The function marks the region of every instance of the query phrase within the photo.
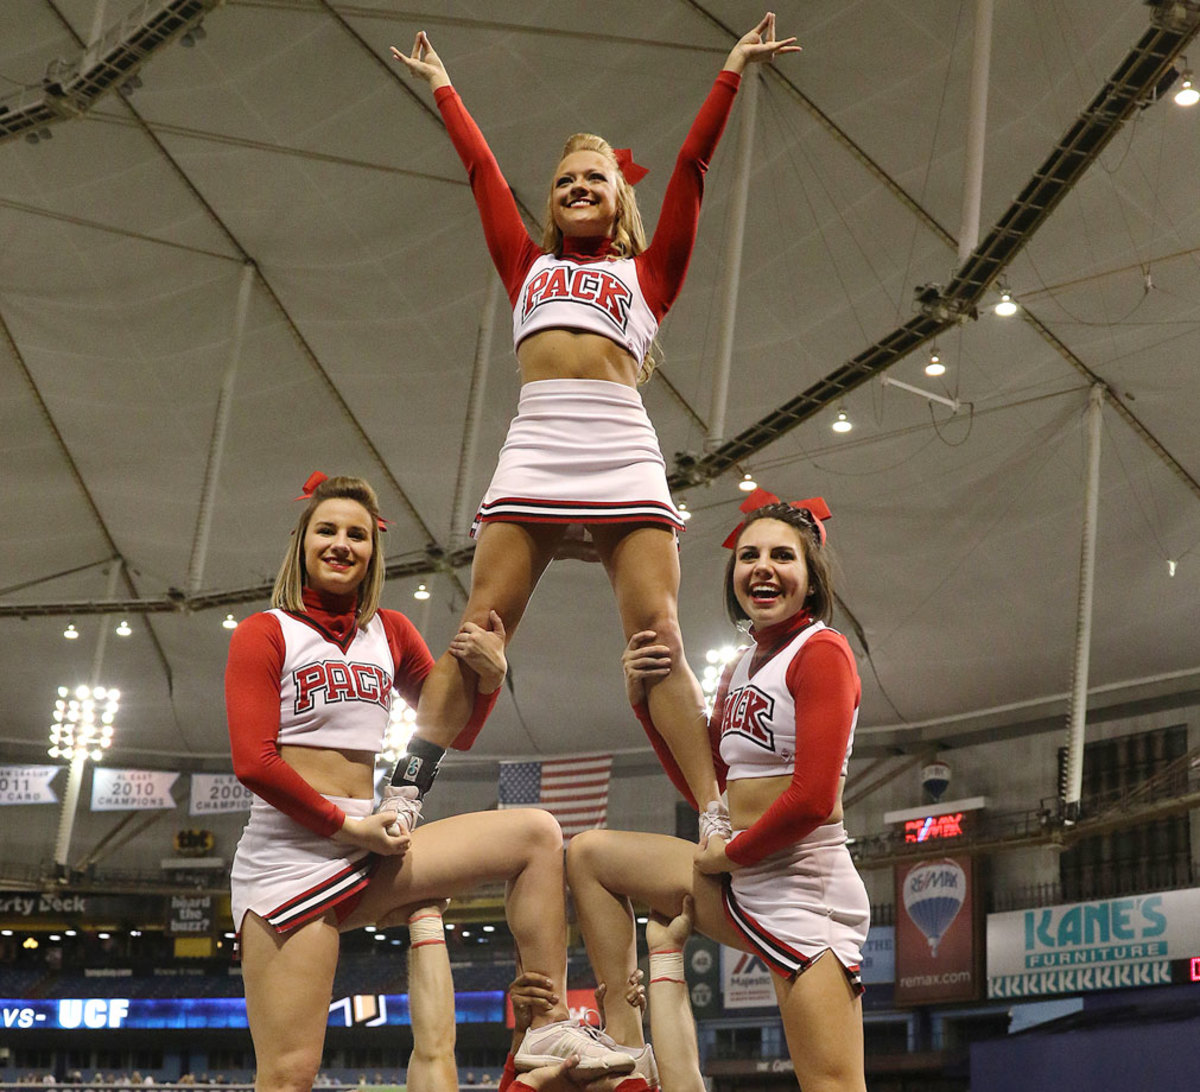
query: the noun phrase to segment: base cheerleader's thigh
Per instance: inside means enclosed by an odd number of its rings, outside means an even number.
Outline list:
[[[380,860],[376,854],[356,849],[315,834],[257,797],[252,801],[251,814],[235,852],[231,873],[231,907],[234,926],[240,938],[245,912],[254,911],[278,932],[285,933],[334,909],[340,922],[355,907]],[[350,817],[361,818],[370,814],[374,803],[369,799],[356,799],[327,796]]]
[[[487,522],[582,524],[651,523],[682,532],[685,524],[669,493],[665,463],[652,425],[637,390],[609,380],[533,380],[522,387],[517,416],[513,419],[492,480],[481,503],[471,531],[474,537]]]
[[[861,959],[869,925],[869,898],[849,853],[843,825],[839,822],[819,827],[800,842],[753,865],[724,875],[723,896],[726,914],[731,924],[772,970],[784,977],[796,978],[827,950],[838,960],[855,992],[861,992]]]

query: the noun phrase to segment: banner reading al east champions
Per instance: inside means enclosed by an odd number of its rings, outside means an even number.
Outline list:
[[[896,868],[895,986],[894,1001],[902,1005],[972,1000],[980,996],[983,975],[979,963],[980,948],[976,941],[974,885],[971,859],[967,856],[923,861]]]

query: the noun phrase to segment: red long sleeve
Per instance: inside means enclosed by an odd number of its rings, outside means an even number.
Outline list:
[[[650,245],[635,261],[644,297],[657,319],[661,320],[676,298],[684,282],[697,232],[705,176],[731,110],[740,82],[739,74],[723,71],[718,75],[682,146],[666,190],[657,226]]]
[[[425,679],[433,668],[434,660],[424,640],[412,622],[402,613],[392,610],[381,610],[377,613],[383,623],[394,665],[393,692],[398,693],[410,707],[416,708]]]
[[[508,1092],[512,1089],[517,1077],[514,1054],[511,1050],[506,1059],[504,1069],[500,1079],[497,1092]]]
[[[437,88],[434,95],[451,140],[465,167],[480,216],[488,249],[504,284],[511,304],[515,306],[522,283],[530,265],[543,253],[529,235],[507,182],[484,137],[452,86]]]
[[[242,621],[232,635],[225,677],[226,708],[234,771],[240,782],[268,803],[321,837],[329,837],[341,829],[346,814],[314,789],[280,757],[278,745],[281,687],[280,683],[284,657],[283,635],[276,617],[261,612]]]
[[[281,758],[278,743],[284,640],[278,620],[268,612],[250,616],[237,627],[231,640],[225,679],[227,715],[235,775],[257,796],[320,836],[329,837],[342,828],[346,814],[317,791]],[[425,679],[434,664],[429,650],[411,622],[397,611],[379,611],[394,663],[393,688],[415,708]]]
[[[851,651],[843,636],[826,629],[812,636],[795,656],[785,676],[796,708],[796,742],[793,777],[789,786],[751,827],[735,836],[726,848],[726,855],[738,865],[751,865],[799,840],[824,823],[835,806],[850,733],[862,691]]]

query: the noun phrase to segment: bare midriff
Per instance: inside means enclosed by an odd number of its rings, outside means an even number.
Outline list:
[[[601,335],[584,331],[556,328],[533,333],[518,345],[517,354],[523,383],[553,379],[604,380],[635,388],[639,366],[632,356],[613,341]]]
[[[313,788],[322,795],[359,799],[372,799],[374,786],[374,754],[368,751],[343,750],[290,745],[284,745],[280,747],[280,757]]]
[[[792,779],[790,775],[729,780],[727,784],[727,794],[733,830],[746,830],[760,819],[775,801],[790,786]],[[829,823],[840,822],[843,817],[842,797],[845,781],[844,777],[839,780],[837,798],[834,808],[824,822]]]

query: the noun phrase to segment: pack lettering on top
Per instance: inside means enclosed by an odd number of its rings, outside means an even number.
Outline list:
[[[319,699],[328,705],[349,701],[365,702],[377,705],[385,709],[389,709],[392,679],[380,665],[367,663],[348,663],[340,661],[321,661],[304,665],[291,672],[295,695],[293,709],[296,714],[311,711]]]
[[[627,328],[633,295],[630,289],[622,280],[605,270],[593,267],[574,268],[555,266],[536,273],[525,286],[520,306],[520,320],[523,324],[532,312],[542,304],[554,301],[567,301],[588,306],[603,313],[624,332]]]
[[[775,732],[770,726],[774,709],[774,699],[751,684],[739,688],[729,693],[725,702],[721,727],[721,735],[736,734],[771,752],[775,752]]]

